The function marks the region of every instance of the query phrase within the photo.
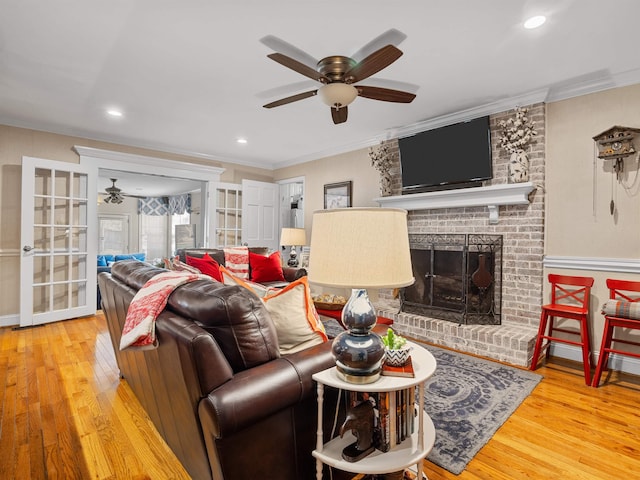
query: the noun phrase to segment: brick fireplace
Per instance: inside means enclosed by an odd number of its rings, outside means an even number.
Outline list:
[[[538,135],[527,151],[530,162],[530,184],[508,184],[507,166],[510,155],[499,147],[499,121],[513,115],[512,111],[491,115],[493,166],[494,177],[482,187],[421,194],[400,195],[401,185],[397,140],[388,141],[389,148],[395,155],[392,186],[397,195],[375,199],[382,206],[409,209],[409,235],[464,235],[501,236],[502,246],[500,317],[499,325],[477,324],[442,319],[428,313],[412,313],[400,310],[400,300],[389,291],[380,292],[376,306],[380,315],[392,318],[398,331],[410,337],[462,351],[485,356],[516,365],[527,366],[530,362],[538,326],[543,286],[544,196],[544,180],[545,104],[536,104],[529,107],[529,117],[535,121]]]

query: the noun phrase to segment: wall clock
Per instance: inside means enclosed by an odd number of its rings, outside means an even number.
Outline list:
[[[598,157],[605,160],[610,159],[614,161],[613,167],[613,171],[617,180],[621,182],[621,175],[624,169],[624,158],[637,153],[633,143],[635,137],[640,133],[640,129],[628,127],[614,126],[607,130],[593,137],[598,149]],[[612,189],[612,197],[610,203],[610,212],[613,216],[615,209],[615,203],[613,199],[613,186]]]

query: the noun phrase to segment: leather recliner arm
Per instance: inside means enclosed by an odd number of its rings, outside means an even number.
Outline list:
[[[283,275],[286,281],[292,282],[302,277],[307,275],[307,271],[305,268],[291,267],[283,267]]]

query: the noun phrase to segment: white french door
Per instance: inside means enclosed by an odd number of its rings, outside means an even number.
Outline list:
[[[93,314],[96,310],[96,259],[97,191],[95,170],[82,165],[23,156],[22,167],[21,258],[20,327],[28,326]]]

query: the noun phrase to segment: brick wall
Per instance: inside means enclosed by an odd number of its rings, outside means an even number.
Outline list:
[[[545,144],[545,103],[528,106],[528,115],[535,123],[537,135],[526,149],[530,163],[529,180],[538,188],[530,196],[531,204],[525,205],[499,206],[499,223],[490,225],[487,207],[458,208],[410,211],[408,219],[409,233],[470,233],[503,235],[502,326],[458,325],[454,323],[398,312],[398,303],[389,292],[380,293],[379,314],[392,317],[398,330],[409,336],[471,353],[483,355],[518,365],[527,365],[531,357],[542,302],[544,218]],[[513,116],[514,110],[490,116],[493,163],[493,179],[484,183],[490,185],[508,183],[508,169],[509,153],[500,147],[500,120]],[[401,194],[401,182],[397,140],[387,142],[394,155],[395,165],[392,171],[392,183],[395,195]]]

